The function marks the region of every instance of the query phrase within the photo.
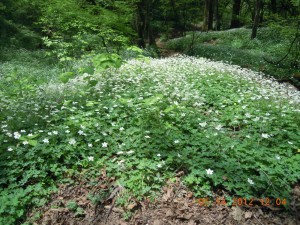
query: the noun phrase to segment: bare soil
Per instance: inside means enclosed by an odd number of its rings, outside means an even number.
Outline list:
[[[118,186],[114,186],[114,179],[107,178],[104,173],[96,182],[78,181],[77,184],[69,185],[61,185],[58,192],[52,198],[49,204],[38,210],[42,213],[42,217],[33,224],[50,225],[200,225],[204,224],[209,225],[216,225],[220,224],[229,225],[244,225],[248,224],[259,225],[300,225],[300,186],[295,186],[293,192],[293,196],[291,204],[291,210],[287,212],[283,207],[269,206],[238,206],[234,207],[230,206],[212,204],[211,206],[200,206],[197,199],[192,194],[181,182],[179,176],[174,184],[170,182],[163,188],[160,196],[153,202],[146,199],[138,201],[132,197],[130,204],[122,208],[114,203],[122,194],[125,188]],[[97,193],[106,193],[106,197],[96,203],[92,203],[89,197],[90,194],[95,194]],[[81,214],[67,205],[71,201],[76,202],[76,205],[82,209]],[[131,219],[125,220],[124,215],[129,212],[132,214]],[[219,197],[216,193],[215,198]]]

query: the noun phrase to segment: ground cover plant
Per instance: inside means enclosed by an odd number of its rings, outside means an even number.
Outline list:
[[[85,173],[91,178],[97,178],[104,168],[108,177],[116,178],[116,183],[126,190],[117,204],[124,205],[129,204],[130,196],[140,199],[145,198],[154,198],[168,179],[172,180],[179,171],[184,171],[183,183],[191,189],[196,197],[210,197],[215,190],[221,189],[226,190],[227,195],[255,198],[265,197],[286,199],[288,209],[291,188],[300,178],[299,158],[300,134],[299,106],[300,100],[299,92],[288,90],[273,79],[240,67],[212,61],[206,59],[183,56],[165,59],[149,59],[141,57],[137,60],[122,61],[119,57],[109,57],[102,54],[87,62],[75,64],[72,73],[63,74],[57,79],[33,86],[29,91],[18,92],[19,97],[3,89],[0,93],[1,142],[0,169],[0,223],[12,224],[24,220],[29,208],[44,205],[59,183],[72,183],[72,177]],[[95,65],[96,72],[84,72],[88,65]],[[71,202],[68,207],[77,211],[78,207]],[[1,76],[1,83],[6,82],[5,76]]]
[[[206,57],[211,59],[223,61],[265,73],[281,81],[289,81],[299,87],[299,81],[296,77],[299,72],[299,67],[294,65],[295,58],[299,49],[292,49],[290,53],[286,59],[277,64],[269,63],[272,62],[277,62],[285,56],[293,40],[296,30],[291,29],[290,27],[278,26],[272,26],[259,29],[256,39],[250,39],[251,33],[251,29],[244,28],[232,29],[223,31],[197,32],[190,32],[184,37],[175,39],[168,41],[166,47],[173,50],[184,52],[189,55],[195,56]],[[295,62],[299,64],[299,60]]]

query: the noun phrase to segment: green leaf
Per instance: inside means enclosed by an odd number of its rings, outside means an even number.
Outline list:
[[[66,73],[62,73],[59,77],[59,80],[63,82],[64,83],[66,83],[71,79],[75,77],[75,73],[73,72],[64,72]]]
[[[37,141],[35,140],[29,140],[28,142],[31,146],[35,147],[37,145]]]

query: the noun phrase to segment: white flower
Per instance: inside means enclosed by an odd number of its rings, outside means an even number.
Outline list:
[[[66,130],[65,133],[70,133],[70,131],[68,130]]]
[[[19,131],[22,133],[23,133],[27,132],[24,130]]]
[[[222,126],[223,125],[219,125],[214,128],[217,130],[221,130]]]
[[[12,133],[14,134],[14,137],[15,139],[19,139],[21,136],[21,134],[17,132]]]
[[[278,155],[277,155],[274,157],[278,160],[280,160],[282,158]]]
[[[90,143],[89,142],[88,147],[92,147],[94,146]]]
[[[256,117],[252,120],[255,122],[259,121],[260,118],[258,117]]]
[[[94,157],[93,156],[89,156],[88,159],[90,161],[94,161]]]
[[[147,135],[147,136],[144,137],[148,139],[151,137]]]
[[[181,157],[181,154],[178,153],[178,157]]]
[[[252,179],[248,178],[248,183],[252,185],[254,185],[254,183]]]
[[[261,138],[266,138],[266,139],[270,137],[270,135],[268,134],[263,133],[261,136],[263,137]]]
[[[58,131],[53,131],[52,133],[55,135],[59,134],[58,133]]]
[[[31,133],[27,135],[29,136],[27,137],[32,137],[34,135]]]
[[[116,163],[120,166],[123,166],[123,163],[126,161],[123,159],[119,161]]]
[[[25,145],[30,144],[28,143],[30,142],[26,141],[21,142],[24,144],[22,145]]]
[[[208,122],[202,122],[204,123],[199,123],[199,126],[204,127],[206,127],[207,123]]]
[[[135,151],[131,150],[126,153],[128,154],[133,154],[134,152]]]
[[[251,116],[251,114],[247,113],[244,115],[248,118],[252,117]]]
[[[157,167],[160,168],[162,167],[162,164],[158,164]]]
[[[246,135],[247,138],[251,138],[251,136],[250,135]]]
[[[84,135],[84,132],[81,130],[79,130],[78,133],[80,135]]]
[[[288,144],[293,145],[293,142],[288,141]]]
[[[179,140],[175,140],[174,143],[177,144],[179,143]]]
[[[7,133],[5,134],[9,137],[12,137],[12,134],[11,133]]]
[[[81,129],[85,129],[85,126],[81,125],[80,124]]]
[[[207,176],[208,175],[212,175],[214,171],[209,168],[210,169],[206,169]]]
[[[43,142],[46,144],[50,143],[48,142],[50,141],[46,138],[42,140],[44,141]]]
[[[6,150],[8,151],[12,151],[14,150],[10,147]]]
[[[123,151],[120,151],[116,153],[118,154],[116,155],[120,155],[124,153]]]
[[[102,144],[103,149],[104,147],[105,149],[108,145],[108,143],[104,142]]]
[[[124,128],[122,127],[118,130],[123,131],[124,131]]]
[[[69,140],[69,144],[71,145],[75,145],[76,144],[76,140],[73,138]]]
[[[161,157],[161,154],[157,154],[158,157]]]
[[[52,134],[52,132],[48,132],[48,135],[51,136]]]

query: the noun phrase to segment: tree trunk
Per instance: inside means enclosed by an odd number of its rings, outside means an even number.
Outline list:
[[[208,22],[208,30],[212,30],[213,28],[214,11],[214,0],[210,0],[209,2],[209,6],[208,11],[209,9]]]
[[[221,20],[220,16],[219,7],[219,0],[215,0],[215,22],[216,20],[215,28],[218,32],[219,31],[221,26],[220,20]]]
[[[145,10],[144,12],[145,7],[143,3],[145,3],[142,1],[137,3],[137,25],[138,41],[138,45],[139,47],[144,48],[146,47],[145,40],[145,35],[146,23],[146,19]]]
[[[204,6],[204,12],[203,25],[202,29],[205,31],[209,30],[208,29],[208,19],[209,9],[208,11],[209,5],[209,0],[204,0],[205,5]]]
[[[277,13],[277,7],[276,0],[271,0],[270,3],[270,9],[273,14]]]
[[[208,31],[208,30],[212,30],[213,26],[213,20],[214,16],[213,18],[214,6],[214,0],[205,0],[204,12],[203,29],[203,30]]]
[[[239,20],[241,5],[241,0],[234,0],[233,5],[232,13],[231,26],[229,27],[234,28],[236,28],[240,27],[240,20]]]
[[[257,34],[257,31],[261,15],[262,0],[256,0],[255,12],[254,21],[253,27],[252,30],[251,39],[252,39],[256,38]]]

